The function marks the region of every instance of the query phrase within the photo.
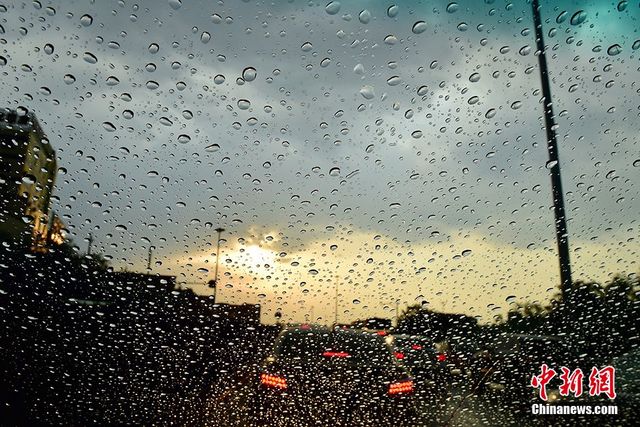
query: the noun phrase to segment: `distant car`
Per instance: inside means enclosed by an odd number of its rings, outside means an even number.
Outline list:
[[[504,334],[495,338],[484,351],[476,353],[474,380],[479,386],[478,390],[498,392],[508,401],[518,405],[536,402],[537,390],[530,385],[531,376],[539,374],[543,362],[550,367],[559,367],[562,363],[562,356],[564,348],[562,341],[559,337],[550,336],[519,334]]]
[[[258,383],[254,403],[254,424],[274,426],[339,425],[413,425],[415,416],[414,381],[406,369],[393,356],[384,336],[359,330],[336,330],[302,325],[298,327],[283,330],[276,340],[272,354],[267,357],[259,373]]]
[[[431,393],[446,390],[446,385],[451,381],[450,366],[445,351],[438,352],[436,344],[427,337],[412,335],[397,334],[390,336],[389,343],[391,343],[395,357],[409,370],[416,381],[417,391],[420,393],[424,392]]]

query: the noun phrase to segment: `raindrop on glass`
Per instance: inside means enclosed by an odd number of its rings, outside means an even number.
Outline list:
[[[97,57],[91,53],[89,52],[84,52],[83,57],[84,61],[91,64],[96,64],[98,61]]]
[[[242,74],[242,78],[247,82],[250,82],[256,79],[257,73],[256,69],[252,67],[248,67],[243,70]]]
[[[85,27],[91,26],[93,22],[93,18],[91,15],[85,14],[81,16],[80,21],[81,25],[82,25]]]
[[[331,1],[325,6],[325,10],[327,14],[332,15],[334,15],[338,13],[342,4],[338,1]]]
[[[580,10],[573,14],[570,20],[570,24],[573,25],[579,25],[583,23],[587,18],[587,14],[584,10]]]
[[[412,32],[415,34],[419,34],[424,32],[427,28],[427,26],[426,22],[422,21],[418,21],[413,25],[412,30]]]

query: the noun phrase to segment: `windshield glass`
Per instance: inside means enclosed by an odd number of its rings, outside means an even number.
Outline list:
[[[568,411],[573,425],[625,425],[637,420],[640,396],[624,385],[639,346],[640,292],[640,1],[623,0],[0,0],[0,425],[375,426],[555,424]],[[353,378],[332,368],[363,366]]]

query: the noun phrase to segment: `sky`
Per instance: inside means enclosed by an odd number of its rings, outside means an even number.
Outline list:
[[[181,284],[205,295],[215,270],[216,228],[222,226],[219,302],[262,304],[264,322],[272,322],[278,310],[286,321],[333,322],[337,299],[339,322],[370,316],[394,316],[396,306],[419,303],[436,310],[465,313],[487,321],[521,301],[549,302],[559,281],[539,75],[530,5],[527,1],[442,2],[316,1],[50,1],[0,2],[0,93],[8,108],[25,107],[35,112],[57,154],[59,167],[53,209],[62,217],[80,251],[86,251],[88,233],[94,236],[94,249],[107,255],[115,269],[145,271],[148,248],[153,245],[153,273],[175,275]],[[542,10],[564,188],[574,279],[605,281],[617,273],[638,274],[639,151],[640,7],[636,2],[576,1],[542,1]]]

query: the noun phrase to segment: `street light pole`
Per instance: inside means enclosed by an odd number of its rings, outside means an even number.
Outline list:
[[[547,145],[549,160],[546,166],[550,171],[553,197],[556,235],[560,268],[561,290],[563,294],[572,285],[568,235],[561,177],[556,134],[556,125],[553,110],[543,34],[542,23],[540,12],[539,0],[532,0],[532,5],[539,65],[541,78],[544,108]]]
[[[226,230],[220,227],[215,229],[217,233],[217,242],[216,257],[216,261],[214,275],[213,287],[214,291],[213,298],[213,302],[215,305],[217,295],[218,275],[219,263],[220,243],[221,237],[221,233]]]
[[[335,308],[334,325],[335,327],[338,323],[338,281],[336,277],[335,282]]]
[[[150,274],[151,272],[151,265],[153,249],[153,246],[149,246],[148,252],[147,267],[147,273]]]

